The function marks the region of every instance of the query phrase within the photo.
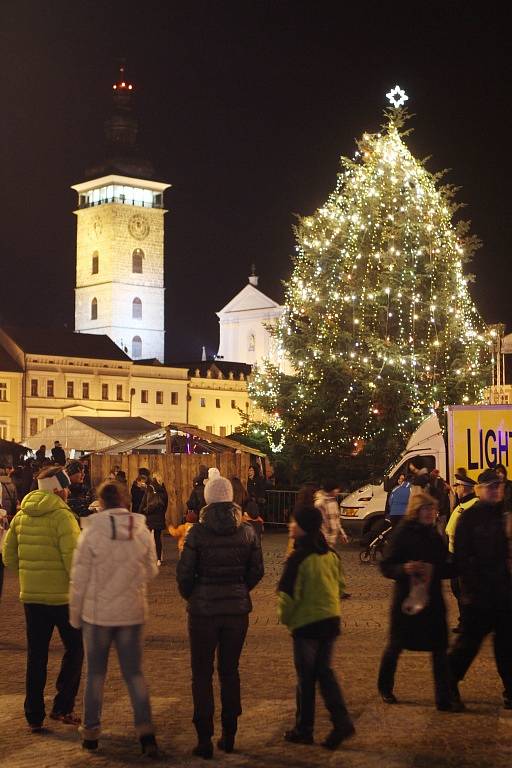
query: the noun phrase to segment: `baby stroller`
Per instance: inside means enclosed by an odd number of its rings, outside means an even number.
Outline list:
[[[390,537],[392,531],[392,527],[388,519],[383,519],[379,525],[374,526],[367,536],[367,544],[364,540],[360,543],[366,544],[365,548],[360,551],[359,558],[362,563],[375,563],[378,559],[382,558],[385,545]]]

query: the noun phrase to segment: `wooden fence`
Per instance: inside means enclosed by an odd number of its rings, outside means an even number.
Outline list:
[[[144,467],[161,475],[169,495],[167,519],[175,525],[181,522],[186,509],[186,503],[192,490],[194,478],[199,474],[199,466],[203,464],[209,467],[217,466],[222,476],[229,478],[236,475],[246,485],[250,459],[250,453],[231,453],[195,455],[181,454],[123,454],[119,455],[93,454],[89,455],[92,485],[96,487],[107,478],[116,465],[126,473],[129,488],[138,475],[138,469]]]

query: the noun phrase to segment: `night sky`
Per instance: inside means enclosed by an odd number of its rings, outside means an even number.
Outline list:
[[[163,1],[3,0],[0,10],[1,101],[0,106],[0,318],[2,322],[74,328],[75,234],[75,194],[69,186],[83,180],[85,168],[103,155],[103,120],[108,116],[119,57],[126,57],[128,77],[135,87],[142,142],[157,166],[157,179],[173,184],[166,198],[166,319],[168,360],[197,359],[204,343],[210,355],[217,351],[218,327],[215,313],[246,284],[252,261],[256,263],[262,290],[281,302],[281,281],[289,277],[295,214],[309,214],[324,201],[334,186],[340,154],[353,155],[355,138],[380,127],[386,92],[397,83],[408,91],[415,132],[407,142],[416,157],[432,156],[428,169],[452,168],[447,180],[462,187],[458,199],[468,205],[463,212],[484,244],[470,268],[477,277],[471,291],[486,321],[512,323],[510,264],[512,258],[511,173],[511,51],[509,25],[494,12],[498,5],[461,2],[423,3],[374,3],[274,0],[199,0]]]

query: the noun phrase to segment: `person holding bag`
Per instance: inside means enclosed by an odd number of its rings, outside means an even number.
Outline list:
[[[435,684],[436,708],[441,711],[459,711],[457,703],[452,699],[447,656],[448,635],[445,605],[442,592],[442,578],[451,578],[453,570],[445,543],[436,528],[438,508],[437,501],[422,490],[411,496],[404,521],[397,527],[385,553],[381,566],[382,575],[395,581],[391,610],[390,636],[382,657],[378,677],[378,689],[383,701],[388,704],[396,704],[397,700],[393,692],[396,668],[402,650],[431,651]]]
[[[168,503],[168,495],[162,477],[157,473],[153,473],[146,485],[146,490],[138,511],[146,517],[147,526],[153,533],[156,547],[157,561],[157,565],[160,566],[162,562],[162,543],[161,538],[162,532],[166,527],[166,514]]]

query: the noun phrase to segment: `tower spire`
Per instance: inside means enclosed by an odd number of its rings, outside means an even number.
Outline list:
[[[257,287],[259,278],[256,273],[256,265],[253,263],[251,266],[251,274],[249,277],[249,283],[254,286]]]
[[[154,168],[152,164],[142,153],[138,144],[139,124],[137,117],[134,111],[133,99],[135,91],[135,87],[127,73],[125,60],[121,60],[116,81],[112,84],[112,110],[110,116],[104,122],[105,145],[105,157],[103,161],[95,164],[87,170],[87,176],[91,177],[100,176],[112,173],[133,177],[151,179],[155,177]]]

